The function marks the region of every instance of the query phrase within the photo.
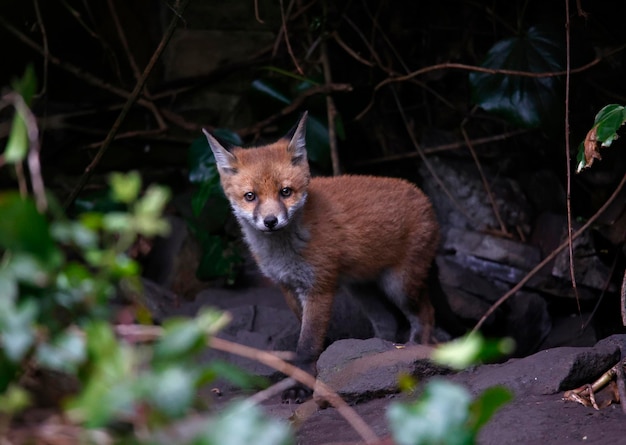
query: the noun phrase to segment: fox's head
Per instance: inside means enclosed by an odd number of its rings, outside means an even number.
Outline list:
[[[296,125],[286,136],[271,144],[253,148],[225,147],[207,131],[203,130],[215,158],[222,186],[236,216],[242,225],[246,224],[259,231],[268,232],[277,231],[287,226],[297,212],[305,203],[310,176],[306,150],[305,139],[307,113],[305,112]]]

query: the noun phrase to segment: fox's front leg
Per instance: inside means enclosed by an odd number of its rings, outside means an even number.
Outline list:
[[[329,293],[316,294],[305,297],[302,302],[302,313],[300,334],[296,351],[296,357],[293,363],[300,368],[314,376],[317,376],[317,370],[316,363],[323,349],[325,339],[331,315],[332,305],[334,293],[328,292]],[[299,383],[284,391],[282,395],[283,401],[287,403],[293,402],[300,403],[304,401],[310,397],[313,390]]]

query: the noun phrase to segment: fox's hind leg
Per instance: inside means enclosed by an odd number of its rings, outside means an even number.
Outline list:
[[[419,342],[423,344],[431,343],[435,323],[434,308],[428,296],[428,292],[426,288],[426,277],[428,270],[415,270],[411,267],[404,269],[390,269],[383,274],[380,280],[381,286],[390,300],[397,306],[410,324],[409,342]]]

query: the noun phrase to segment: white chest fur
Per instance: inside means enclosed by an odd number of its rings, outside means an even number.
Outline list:
[[[242,226],[246,241],[254,255],[263,274],[274,281],[294,291],[301,300],[312,288],[314,281],[314,273],[312,267],[303,259],[302,252],[308,241],[308,232],[291,224],[278,232],[261,232],[243,221]]]

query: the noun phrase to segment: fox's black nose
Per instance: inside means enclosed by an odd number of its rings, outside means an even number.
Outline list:
[[[272,229],[276,226],[278,222],[278,218],[277,217],[272,215],[267,217],[263,219],[264,224],[267,228]]]

